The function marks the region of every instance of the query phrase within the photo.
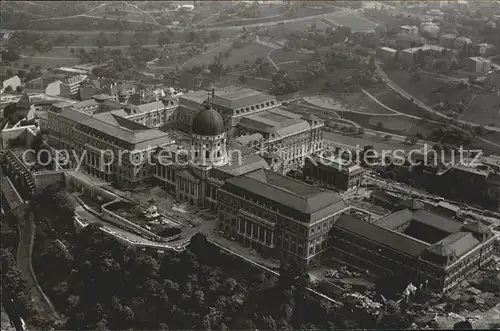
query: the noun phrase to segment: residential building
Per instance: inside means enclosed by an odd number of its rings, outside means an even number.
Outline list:
[[[219,190],[218,228],[233,237],[244,246],[251,247],[265,256],[278,256],[284,259],[293,259],[300,265],[304,267],[312,263],[319,263],[327,257],[327,251],[329,247],[328,234],[338,218],[347,208],[341,197],[330,191],[318,188],[268,170],[260,169],[227,180]]]
[[[444,55],[452,50],[447,49],[437,45],[422,45],[424,46],[405,49],[400,52],[399,60],[400,60],[409,65],[421,60],[427,56],[440,57],[444,56]]]
[[[389,62],[395,60],[397,50],[392,48],[386,47],[382,47],[378,49],[378,53],[381,59],[385,62]]]
[[[67,98],[74,99],[78,100],[80,97],[80,88],[84,82],[88,79],[88,75],[77,75],[68,78],[64,80],[62,84],[60,84],[60,96]]]
[[[400,52],[399,60],[409,65],[414,63],[416,59],[416,55],[418,51],[421,48],[408,48],[410,49],[405,49]]]
[[[495,238],[490,229],[480,223],[475,222],[464,225],[458,222],[418,208],[416,209],[405,209],[398,211],[371,223],[349,215],[342,215],[335,224],[330,236],[332,254],[337,258],[363,269],[372,270],[381,275],[396,277],[403,282],[407,283],[428,284],[429,288],[441,291],[448,291],[482,267],[492,261]]]
[[[486,57],[490,56],[495,55],[495,47],[491,44],[485,43],[481,43],[474,46],[476,47],[478,54],[482,57]]]
[[[464,60],[467,66],[469,71],[477,73],[484,74],[488,73],[491,69],[491,61],[485,58],[479,57],[470,57]]]
[[[424,22],[420,24],[420,31],[421,33],[424,37],[429,36],[433,38],[437,38],[439,34],[440,30],[440,26],[432,22]]]
[[[439,37],[439,45],[446,48],[454,48],[455,42],[454,44],[455,39],[457,39],[456,35],[452,34],[441,34]]]
[[[9,87],[14,91],[20,86],[21,86],[21,79],[16,75],[12,77],[3,81],[2,86],[2,92]]]
[[[463,49],[468,47],[472,47],[473,42],[472,41],[470,38],[464,37],[459,37],[454,40],[454,48],[457,49]]]
[[[419,32],[419,28],[416,26],[412,26],[404,25],[400,27],[400,33],[403,35],[418,35]]]
[[[363,168],[351,161],[345,160],[338,156],[332,155],[327,156],[324,152],[322,155],[314,155],[307,158],[303,170],[303,175],[312,179],[319,181],[328,188],[342,191],[346,191],[358,188],[361,184],[362,175],[364,172]]]
[[[445,14],[439,9],[430,9],[426,14],[432,17],[441,17]]]

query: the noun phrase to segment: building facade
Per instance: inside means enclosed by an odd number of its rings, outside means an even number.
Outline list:
[[[48,117],[46,121],[41,121],[40,126],[47,131],[49,144],[73,152],[71,163],[73,167],[80,166],[83,170],[92,175],[120,187],[132,189],[150,184],[153,171],[153,166],[149,160],[158,147],[172,144],[173,140],[166,133],[148,128],[132,121],[123,118],[123,112],[108,112],[92,116],[69,107],[59,109],[48,110]]]
[[[240,134],[260,134],[263,138],[254,146],[268,162],[273,170],[285,174],[292,170],[302,168],[307,157],[318,153],[324,149],[323,140],[323,132],[324,122],[311,115],[302,116],[285,110],[279,107],[276,107],[250,115],[247,115],[240,119],[237,132]]]
[[[80,88],[84,82],[88,79],[88,75],[75,75],[77,76],[70,77],[64,80],[62,84],[60,84],[60,96],[66,98],[74,99],[79,100],[80,96]]]
[[[353,162],[346,161],[336,156],[332,156],[328,157],[326,156],[313,156],[307,158],[303,170],[304,177],[305,176],[319,181],[328,188],[343,191],[355,189],[361,185],[362,176],[364,172],[363,168]]]
[[[478,223],[464,225],[460,223],[423,210],[414,210],[404,209],[378,220],[373,224],[349,215],[342,215],[331,231],[332,253],[335,257],[360,268],[374,270],[376,273],[399,278],[406,282],[411,281],[420,284],[427,283],[430,288],[441,291],[446,291],[452,288],[483,266],[492,261],[495,238],[489,229]]]
[[[319,263],[327,257],[326,253],[328,248],[328,233],[337,219],[347,208],[342,199],[333,192],[317,188],[304,183],[268,170],[259,169],[249,173],[229,179],[225,182],[219,190],[218,199],[218,227],[233,237],[244,246],[253,248],[265,256],[274,256],[286,259],[293,259],[304,267],[312,263]]]

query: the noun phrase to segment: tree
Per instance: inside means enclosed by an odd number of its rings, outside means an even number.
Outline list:
[[[11,85],[8,85],[8,86],[4,88],[4,92],[12,92],[13,90],[13,89]]]
[[[18,77],[22,80],[26,75],[26,71],[24,70],[19,70],[17,74]]]
[[[169,29],[169,31],[161,31],[158,37],[158,44],[162,45],[169,44],[172,42],[172,33]]]
[[[383,123],[379,121],[378,123],[377,121],[376,127],[378,131],[382,130],[384,128]]]
[[[303,292],[309,284],[309,277],[308,273],[301,268],[296,262],[292,261],[286,263],[280,263],[280,269],[278,283],[282,288],[287,289],[293,286],[300,292]]]
[[[473,330],[473,327],[470,321],[466,320],[465,321],[461,321],[454,324],[453,329],[456,330]]]
[[[13,49],[8,49],[0,54],[2,54],[2,60],[8,62],[15,62],[21,59],[19,52]]]
[[[405,142],[411,145],[415,145],[416,144],[418,140],[417,138],[412,136],[413,137],[406,137]]]

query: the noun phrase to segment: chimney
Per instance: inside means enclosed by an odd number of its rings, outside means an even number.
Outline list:
[[[216,97],[215,96],[215,88],[212,88],[212,98]]]

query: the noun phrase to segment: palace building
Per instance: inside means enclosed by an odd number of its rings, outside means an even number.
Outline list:
[[[446,291],[452,288],[483,266],[492,261],[495,238],[490,229],[480,223],[476,222],[465,224],[443,217],[419,208],[411,208],[395,212],[373,223],[368,222],[346,214],[342,215],[335,224],[330,234],[331,246],[331,252],[337,258],[363,269],[373,270],[377,273],[400,278],[405,281],[428,282],[429,287],[441,291]]]
[[[327,256],[327,251],[329,247],[328,234],[341,214],[348,209],[341,197],[331,191],[318,188],[265,169],[258,169],[251,172],[228,179],[219,190],[218,198],[219,204],[218,214],[219,228],[235,238],[244,246],[253,248],[265,256],[276,256],[297,261],[302,267],[314,262],[319,263]]]
[[[85,114],[70,107],[62,108],[55,108],[48,112],[47,120],[41,121],[40,127],[47,131],[48,142],[52,146],[74,152],[76,156],[72,155],[72,166],[76,167],[78,159],[83,158],[83,170],[105,181],[110,182],[119,187],[128,188],[135,188],[149,184],[153,170],[147,159],[155,152],[158,147],[174,143],[167,133],[146,127],[123,117],[127,114],[122,110],[107,112],[94,115]]]
[[[156,164],[154,176],[155,182],[159,179],[166,191],[174,195],[180,201],[185,201],[193,205],[208,207],[215,211],[217,207],[217,199],[219,187],[223,184],[226,179],[261,168],[268,168],[266,161],[258,155],[240,146],[228,146],[227,134],[224,130],[223,120],[219,113],[208,105],[193,118],[191,131],[192,135],[190,141],[179,142],[176,144],[160,148],[155,156]]]

